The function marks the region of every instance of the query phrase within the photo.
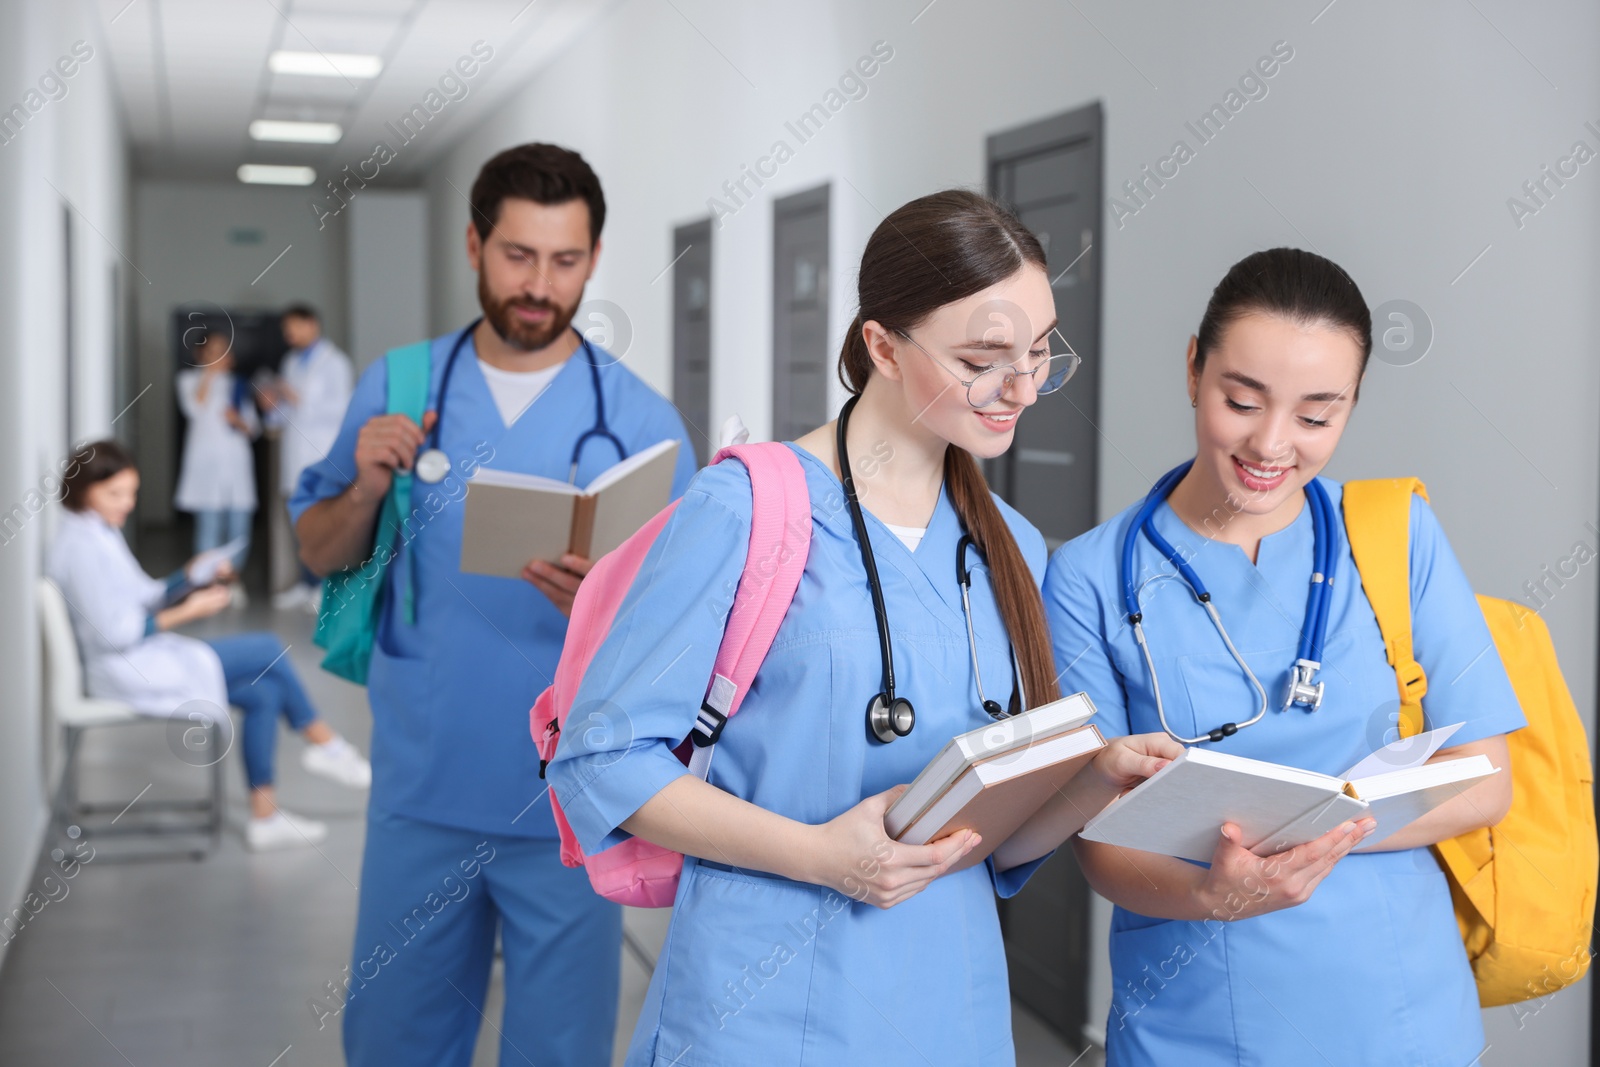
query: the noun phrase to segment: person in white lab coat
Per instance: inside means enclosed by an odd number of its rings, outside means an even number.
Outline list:
[[[288,350],[281,363],[278,381],[262,390],[269,422],[281,422],[284,428],[280,440],[278,489],[285,509],[304,469],[323,459],[336,438],[353,391],[353,370],[349,357],[323,334],[317,310],[306,304],[294,304],[284,311],[280,323]],[[302,563],[297,582],[273,596],[275,608],[309,607],[314,611],[319,600],[320,582]]]
[[[245,713],[240,735],[252,815],[246,826],[246,843],[254,851],[316,842],[327,836],[325,824],[285,813],[276,803],[273,768],[280,716],[309,742],[301,761],[307,770],[354,788],[367,788],[372,774],[367,759],[323,721],[312,707],[278,637],[267,632],[245,633],[201,640],[170,632],[177,627],[215,614],[228,605],[232,567],[223,562],[219,584],[208,584],[200,556],[165,580],[150,577],[138,563],[120,532],[137,499],[139,475],[130,456],[113,440],[88,446],[90,457],[65,479],[64,512],[46,560],[46,572],[66,598],[83,662],[88,695],[125,702],[144,715],[220,723],[231,748],[233,733],[227,707],[236,705]]]
[[[246,383],[235,374],[230,339],[212,332],[194,353],[195,365],[179,372],[176,383],[180,409],[189,421],[174,506],[195,516],[194,549],[197,553],[242,539],[243,543],[233,555],[233,566],[239,568],[247,553],[251,521],[257,505],[252,439],[260,434],[260,422]]]

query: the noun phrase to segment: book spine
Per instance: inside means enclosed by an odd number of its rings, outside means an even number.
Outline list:
[[[577,498],[574,508],[572,529],[569,550],[572,554],[589,559],[592,544],[598,495],[585,494]]]

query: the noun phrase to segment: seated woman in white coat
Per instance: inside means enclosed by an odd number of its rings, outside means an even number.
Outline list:
[[[243,538],[245,544],[233,554],[234,566],[241,566],[247,552],[250,529],[257,502],[252,441],[260,432],[260,420],[246,383],[235,374],[230,339],[212,332],[193,354],[196,365],[180,371],[175,379],[180,408],[188,423],[173,506],[194,516],[194,551],[198,553]]]
[[[188,566],[162,581],[144,573],[120,532],[137,499],[139,475],[130,456],[113,440],[90,445],[90,458],[65,480],[63,520],[47,555],[46,571],[66,598],[84,663],[86,687],[92,697],[120,700],[146,715],[227,721],[230,704],[245,713],[240,735],[252,813],[246,828],[246,843],[254,851],[316,842],[327,836],[325,824],[291,815],[277,806],[273,780],[278,718],[282,717],[309,742],[302,761],[307,770],[356,789],[370,784],[370,765],[360,753],[316,715],[278,637],[262,631],[201,640],[170,632],[177,626],[216,614],[230,603],[226,584],[190,586]]]

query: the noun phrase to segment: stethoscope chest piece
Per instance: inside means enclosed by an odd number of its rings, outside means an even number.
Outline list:
[[[414,470],[417,478],[425,483],[434,484],[443,480],[450,471],[451,465],[448,456],[440,448],[428,448],[417,457]]]
[[[897,737],[905,737],[911,733],[915,723],[915,711],[910,701],[904,698],[890,698],[886,693],[880,692],[872,697],[867,707],[867,722],[870,733],[875,740],[886,743],[893,741]]]
[[[1284,705],[1285,710],[1298,704],[1305,707],[1308,712],[1319,710],[1324,694],[1324,682],[1315,679],[1315,673],[1320,667],[1320,663],[1300,658],[1292,668],[1287,688]]]

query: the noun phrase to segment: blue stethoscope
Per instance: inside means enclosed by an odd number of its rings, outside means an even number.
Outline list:
[[[463,330],[454,343],[446,362],[435,412],[435,421],[426,438],[424,450],[418,455],[414,468],[417,478],[426,483],[437,483],[447,476],[451,468],[450,459],[440,446],[440,436],[446,403],[454,367],[460,352],[478,324],[484,320],[480,317]],[[579,333],[583,358],[589,369],[595,402],[596,414],[594,425],[579,436],[573,447],[570,460],[569,483],[575,484],[579,464],[584,446],[595,437],[605,438],[613,445],[621,459],[628,459],[628,452],[621,440],[608,428],[598,367],[598,360],[588,339]]]
[[[1153,524],[1154,513],[1193,464],[1192,458],[1167,473],[1153,486],[1125,534],[1121,551],[1120,572],[1125,610],[1149,672],[1157,711],[1163,730],[1175,740],[1185,744],[1217,742],[1263,719],[1269,703],[1264,687],[1229,637],[1209,593],[1197,573]],[[1174,567],[1210,618],[1220,637],[1260,698],[1257,713],[1245,722],[1227,722],[1199,737],[1181,737],[1172,730],[1166,719],[1157,674],[1142,625],[1142,613],[1134,570],[1134,549],[1142,533]],[[1295,664],[1291,672],[1282,710],[1299,705],[1313,712],[1321,706],[1325,684],[1317,679],[1327,630],[1332,581],[1338,557],[1333,505],[1325,490],[1314,478],[1304,487],[1312,516],[1314,535],[1311,586]]]

